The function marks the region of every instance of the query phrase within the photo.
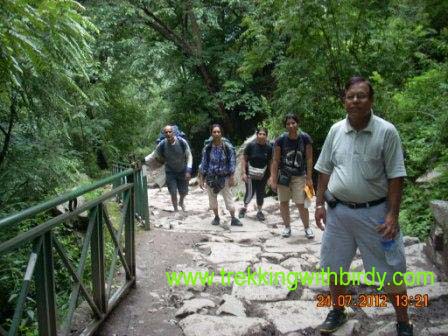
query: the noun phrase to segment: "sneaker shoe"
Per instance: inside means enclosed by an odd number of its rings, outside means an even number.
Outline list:
[[[220,218],[216,216],[211,223],[213,225],[219,225],[220,223]]]
[[[241,208],[238,215],[238,218],[244,218],[247,210],[246,208]]]
[[[285,237],[286,238],[291,236],[291,228],[289,227],[285,227],[282,232],[282,237]]]
[[[396,325],[397,335],[400,336],[413,336],[413,325],[410,323],[402,322],[398,322]]]
[[[348,319],[346,312],[342,309],[332,309],[328,314],[325,320],[318,328],[318,330],[322,333],[331,333],[335,331],[343,325]]]
[[[231,220],[231,226],[242,226],[242,225],[241,221],[237,218],[236,217],[232,217]]]
[[[256,218],[260,221],[264,221],[265,219],[265,217],[262,211],[258,211],[256,215]]]
[[[305,229],[305,237],[309,239],[313,239],[314,237],[314,231],[310,228],[309,227]]]

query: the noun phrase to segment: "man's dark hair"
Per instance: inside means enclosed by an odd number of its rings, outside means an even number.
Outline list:
[[[299,119],[297,115],[290,113],[292,114],[288,114],[284,117],[283,124],[285,127],[286,125],[286,124],[289,119],[293,119],[296,123],[299,123]]]
[[[263,132],[266,133],[266,137],[268,135],[268,131],[267,128],[263,127],[257,127],[256,132],[257,135],[259,132]]]
[[[343,94],[343,98],[345,98],[345,95],[346,93],[350,88],[352,86],[359,83],[365,83],[368,85],[369,89],[369,98],[373,98],[374,94],[374,90],[369,80],[365,79],[364,77],[358,76],[353,76],[347,81],[345,85],[345,89]]]
[[[216,123],[217,124],[212,124],[212,126],[210,128],[210,133],[212,134],[214,128],[218,127],[220,129],[221,133],[222,136],[224,132],[223,133],[223,129],[221,125]]]

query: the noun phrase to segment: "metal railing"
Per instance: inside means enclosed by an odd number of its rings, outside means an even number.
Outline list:
[[[135,242],[135,216],[141,217],[145,222],[145,228],[149,229],[149,220],[146,182],[141,170],[122,166],[114,169],[114,174],[90,185],[81,187],[65,194],[7,217],[0,219],[0,229],[13,228],[25,220],[36,216],[87,193],[112,184],[112,189],[68,212],[63,213],[25,231],[5,241],[0,238],[0,257],[4,258],[10,254],[31,248],[21,287],[17,295],[14,313],[7,330],[0,327],[0,335],[16,335],[19,329],[26,303],[32,292],[37,312],[36,317],[39,335],[51,336],[68,335],[72,332],[73,317],[78,307],[80,299],[84,299],[90,309],[92,317],[89,323],[81,327],[81,335],[92,335],[125,294],[136,284]],[[73,253],[68,253],[61,230],[69,222],[88,211],[88,224],[79,245],[78,266],[74,265]],[[68,300],[63,310],[65,314],[63,318],[58,318],[61,313],[58,309],[55,290],[57,277],[62,272],[66,272],[65,276],[70,282],[71,290]],[[116,208],[118,225],[112,222],[108,209],[113,202]],[[121,286],[117,285],[117,275],[121,274],[122,282]],[[113,200],[118,198],[121,202],[121,210]],[[112,256],[105,258],[106,247]],[[55,260],[58,261],[59,268],[55,270]],[[109,246],[104,245],[106,240],[110,242]],[[116,269],[121,266],[121,271]]]
[[[137,174],[135,176],[134,180],[136,192],[135,207],[135,214],[143,223],[145,230],[150,230],[149,213],[147,191],[147,177],[143,174],[142,169],[139,169]],[[115,174],[125,171],[129,166],[123,163],[118,163],[113,165],[112,172]],[[117,178],[113,184],[113,187],[117,187],[118,185],[123,184],[127,182],[127,175],[118,179]],[[122,195],[118,195],[117,199],[121,201]]]

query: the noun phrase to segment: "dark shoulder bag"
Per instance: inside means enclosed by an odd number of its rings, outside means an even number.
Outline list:
[[[277,183],[280,185],[285,186],[289,186],[291,179],[292,176],[290,172],[285,169],[279,169],[279,174]],[[286,139],[287,135],[283,135],[282,142],[282,146],[281,148],[282,152],[284,147],[285,149],[286,143]],[[294,158],[296,157],[299,144],[302,139],[299,140],[300,135],[299,133],[298,141],[295,149]]]

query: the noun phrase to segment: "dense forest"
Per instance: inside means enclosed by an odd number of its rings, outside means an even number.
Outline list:
[[[406,153],[408,176],[402,223],[408,232],[425,238],[430,220],[427,200],[448,195],[446,172],[434,185],[415,186],[414,180],[426,171],[435,168],[443,172],[448,160],[448,59],[448,2],[434,0],[418,1],[277,1],[273,0],[171,1],[7,1],[2,2],[0,30],[0,68],[2,80],[0,90],[0,207],[2,215],[28,206],[89,178],[99,177],[115,161],[126,161],[149,153],[162,126],[168,123],[176,123],[187,133],[197,159],[211,122],[221,122],[228,137],[238,145],[262,123],[275,135],[282,131],[281,116],[288,112],[300,114],[302,128],[313,136],[317,156],[330,125],[344,116],[340,96],[345,80],[355,73],[370,78],[376,90],[375,112],[394,123],[401,133]]]
[[[402,207],[401,224],[406,233],[423,238],[427,237],[432,220],[428,204],[431,199],[446,198],[448,193],[448,2],[435,0],[387,0],[369,1],[341,0],[304,1],[290,0],[134,0],[99,1],[3,0],[0,11],[0,216],[25,208],[71,187],[108,173],[113,161],[127,162],[150,153],[163,124],[175,123],[187,134],[197,163],[203,141],[212,122],[222,123],[227,136],[238,146],[259,125],[267,126],[273,136],[282,132],[281,118],[287,112],[297,113],[301,119],[301,127],[313,137],[316,157],[330,126],[344,116],[340,96],[346,80],[353,75],[361,75],[370,79],[375,89],[375,113],[394,123],[400,132],[404,146],[408,175]],[[418,177],[433,169],[442,173],[437,180],[424,184],[414,183]]]

